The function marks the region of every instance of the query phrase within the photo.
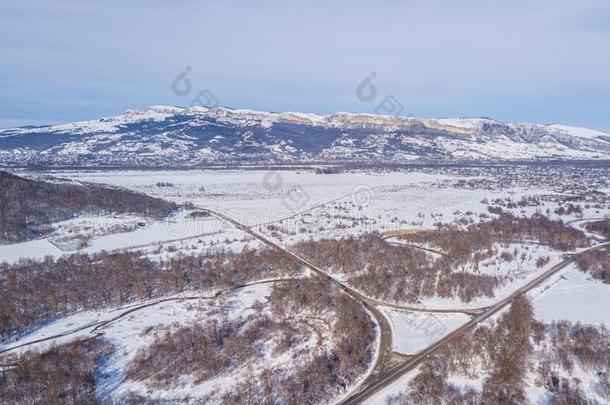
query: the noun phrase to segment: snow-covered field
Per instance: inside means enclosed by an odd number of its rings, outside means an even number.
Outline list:
[[[610,328],[610,285],[604,284],[599,280],[594,280],[587,274],[577,269],[575,264],[551,280],[542,288],[532,293],[535,311],[537,318],[546,323],[551,323],[555,321],[566,320],[571,322],[598,325],[604,324]]]
[[[162,332],[172,325],[176,326],[204,322],[215,318],[229,321],[245,317],[252,312],[251,307],[257,301],[264,301],[270,290],[270,285],[263,284],[245,288],[237,292],[235,296],[219,300],[197,300],[193,301],[164,303],[137,314],[128,317],[121,322],[116,322],[104,328],[103,332],[115,345],[116,349],[112,357],[105,362],[105,369],[101,372],[106,375],[99,384],[99,390],[102,397],[110,397],[118,399],[132,391],[159,400],[179,401],[185,398],[201,398],[215,391],[220,391],[245,377],[239,374],[225,376],[198,384],[185,380],[170,389],[156,389],[138,381],[125,380],[123,375],[124,371],[139,349],[151,343],[155,334],[151,332],[153,328],[159,328]],[[287,358],[279,358],[275,364],[279,367],[286,366]]]
[[[260,245],[258,241],[215,217],[191,218],[186,211],[181,210],[165,220],[153,221],[139,217],[127,216],[85,217],[53,224],[58,229],[51,235],[41,239],[6,245],[0,245],[0,262],[14,263],[23,258],[40,260],[47,256],[56,257],[67,254],[107,252],[123,250],[141,250],[157,256],[165,257],[176,251],[187,253],[197,253],[210,252],[220,248],[240,251],[244,246],[255,247]],[[80,236],[86,236],[86,242],[83,247],[78,246]],[[102,228],[106,232],[99,232]]]
[[[417,353],[450,333],[470,320],[470,316],[459,313],[453,313],[447,314],[401,311],[384,308],[385,313],[389,316],[393,330],[394,342],[394,350],[402,353],[411,354]]]
[[[56,176],[121,186],[180,203],[188,201],[230,214],[252,226],[275,221],[306,211],[335,200],[348,201],[374,211],[394,213],[406,212],[405,218],[412,214],[442,211],[447,215],[457,210],[473,210],[472,204],[490,195],[482,191],[458,192],[447,196],[447,189],[441,185],[443,181],[456,178],[446,175],[422,173],[394,172],[387,173],[353,172],[334,174],[317,174],[310,170],[289,170],[275,171],[253,170],[193,170],[189,171],[168,171],[146,172],[141,171],[83,172],[56,172]],[[157,183],[168,183],[173,186],[158,187]]]
[[[311,170],[289,170],[275,171],[253,170],[189,170],[185,171],[126,171],[54,172],[56,176],[82,181],[116,185],[180,203],[188,202],[224,213],[262,233],[288,244],[312,237],[316,239],[326,237],[331,238],[373,231],[382,231],[406,228],[430,228],[437,222],[449,223],[463,217],[476,221],[479,214],[487,213],[487,205],[481,202],[491,196],[488,190],[457,189],[452,185],[462,177],[420,172],[350,172],[334,174],[318,174]],[[520,187],[492,193],[495,198],[510,197],[517,200],[530,192]]]
[[[57,176],[81,181],[117,185],[179,203],[189,202],[221,212],[268,235],[276,235],[288,244],[304,238],[334,237],[364,232],[409,228],[430,228],[437,222],[450,223],[459,218],[477,221],[480,214],[488,214],[488,206],[483,200],[510,198],[515,202],[526,196],[548,196],[554,193],[553,187],[540,185],[505,187],[494,183],[491,177],[481,176],[473,177],[423,172],[382,172],[358,171],[330,174],[319,174],[312,170],[187,170],[165,171],[68,171],[51,173]],[[557,203],[546,200],[541,207],[528,206],[509,209],[516,215],[532,215],[536,210],[547,211],[553,217]],[[563,215],[564,220],[595,216],[609,216],[608,212],[586,205],[582,214]],[[473,189],[455,186],[460,181],[480,180],[482,187]]]
[[[104,335],[112,339],[117,338],[137,337],[139,332],[148,326],[155,325],[159,326],[170,325],[175,322],[195,321],[197,316],[202,316],[199,312],[190,310],[194,305],[208,300],[204,298],[184,299],[189,297],[186,293],[169,298],[175,298],[175,301],[150,300],[99,311],[83,311],[49,323],[15,341],[1,346],[0,350],[9,350],[13,353],[22,353],[28,350],[38,350],[43,351],[54,345],[59,345],[72,341],[93,336],[98,329],[94,329],[104,322],[113,321],[99,331],[104,331]],[[140,306],[144,307],[116,320],[112,321],[123,314]],[[202,297],[213,296],[212,292],[206,294],[196,295]],[[138,347],[139,343],[125,341],[133,346]],[[113,330],[112,334],[106,333],[108,329]],[[21,348],[16,347],[26,345]]]
[[[488,200],[508,198],[518,202],[522,197],[552,195],[551,187],[516,187],[498,190],[486,176],[470,177],[419,172],[370,172],[358,171],[333,174],[319,174],[312,170],[291,169],[278,171],[246,170],[115,171],[65,171],[51,173],[62,178],[120,186],[179,203],[191,202],[199,207],[212,209],[226,214],[285,246],[307,239],[336,238],[374,231],[380,232],[399,229],[431,229],[437,223],[452,223],[459,218],[466,223],[480,221],[482,215],[488,215]],[[142,218],[86,218],[57,224],[59,230],[48,238],[0,247],[0,261],[14,262],[23,257],[40,259],[47,255],[56,256],[74,251],[60,249],[56,241],[89,228],[90,239],[82,251],[89,253],[110,250],[138,248],[160,256],[172,254],[167,250],[194,253],[222,247],[238,251],[245,246],[258,247],[260,243],[215,217],[193,219],[182,211],[165,221],[147,222],[141,227]],[[479,267],[455,269],[474,273],[504,276],[511,279],[497,290],[494,298],[479,297],[467,304],[454,299],[429,298],[419,304],[424,308],[470,308],[486,306],[505,296],[560,260],[560,254],[536,243],[496,246],[497,255],[481,263]],[[565,221],[582,218],[608,216],[610,211],[586,204],[583,212],[562,216]],[[538,210],[545,210],[554,218],[555,201],[544,201],[543,207],[528,206],[509,209],[516,215],[531,215]],[[107,228],[121,224],[134,228],[130,231],[107,234],[99,229],[105,221]],[[481,180],[485,186],[479,189],[456,188],[456,181]],[[534,264],[539,257],[548,257],[551,263],[538,269]],[[507,262],[500,257],[501,252],[512,253],[516,259]],[[581,228],[584,222],[574,222],[573,227]]]

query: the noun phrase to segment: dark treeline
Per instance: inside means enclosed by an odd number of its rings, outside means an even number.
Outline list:
[[[530,382],[527,377],[534,376],[534,384],[548,391],[549,404],[556,405],[576,404],[583,405],[595,403],[587,399],[580,380],[561,376],[561,374],[573,375],[576,365],[597,380],[595,388],[600,397],[610,400],[610,336],[606,328],[561,322],[547,326],[534,320],[531,304],[522,296],[518,296],[513,302],[509,311],[501,317],[495,326],[480,326],[472,332],[452,342],[423,365],[420,374],[411,381],[408,391],[393,398],[390,404],[420,404],[443,403],[460,405],[507,404],[527,404],[526,388]],[[475,379],[479,378],[486,375],[481,392],[472,389],[462,390],[446,381],[450,375],[463,376]]]
[[[300,280],[292,282],[275,284],[267,302],[270,311],[264,310],[264,305],[255,305],[255,312],[246,318],[227,321],[211,320],[206,323],[180,327],[176,330],[162,334],[149,346],[140,350],[130,365],[126,374],[128,378],[146,382],[153,386],[167,388],[176,384],[177,376],[189,375],[194,377],[197,384],[220,375],[226,375],[255,363],[260,354],[260,347],[267,347],[275,356],[279,356],[297,347],[299,343],[307,340],[312,333],[319,333],[318,339],[331,332],[327,338],[332,342],[330,350],[319,350],[312,348],[312,353],[301,353],[292,360],[290,373],[283,369],[270,368],[259,370],[244,381],[221,393],[220,404],[312,404],[321,403],[337,395],[363,373],[371,360],[372,346],[375,336],[374,324],[362,306],[328,283],[312,280]],[[306,322],[309,317],[328,320],[331,324],[329,330],[313,332]]]
[[[0,238],[0,243],[12,243],[37,237],[50,231],[49,224],[55,222],[72,218],[78,215],[87,214],[133,213],[159,218],[164,217],[176,208],[176,204],[166,201],[123,189],[113,188],[90,184],[79,184],[63,182],[49,182],[29,179],[13,175],[7,172],[0,171]]]
[[[73,255],[55,260],[49,258],[43,261],[26,260],[14,265],[0,264],[0,336],[5,339],[25,332],[43,321],[64,316],[83,310],[115,306],[136,300],[153,298],[190,289],[206,289],[236,286],[244,282],[272,276],[288,276],[299,270],[298,263],[280,252],[272,250],[253,251],[246,250],[239,254],[227,252],[214,255],[184,256],[180,255],[163,262],[155,262],[136,253],[128,252],[111,254],[103,253],[91,256],[85,255]]]
[[[71,343],[52,348],[44,353],[29,352],[16,359],[13,365],[7,367],[0,372],[0,403],[13,405],[32,404],[89,404],[102,403],[96,395],[96,368],[106,355],[110,354],[112,350],[110,343],[99,338]]]

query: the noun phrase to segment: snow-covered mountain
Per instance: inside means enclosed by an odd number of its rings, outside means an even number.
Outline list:
[[[325,116],[300,113],[272,113],[224,108],[189,108],[154,106],[142,111],[128,111],[116,117],[51,126],[28,127],[0,130],[0,166],[158,166],[181,167],[214,164],[256,164],[324,162],[332,163],[352,161],[405,163],[416,160],[437,161],[567,159],[610,159],[610,135],[599,131],[555,125],[543,125],[524,123],[505,123],[489,119],[423,119],[361,114],[337,113]]]

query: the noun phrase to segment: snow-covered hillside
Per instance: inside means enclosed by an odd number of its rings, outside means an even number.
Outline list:
[[[610,159],[610,135],[599,131],[555,125],[543,125],[523,123],[505,123],[488,119],[422,119],[364,114],[337,113],[325,116],[292,112],[274,113],[218,108],[154,106],[142,111],[128,111],[116,117],[51,126],[28,127],[0,130],[0,165],[15,166],[47,165],[52,166],[149,166],[186,167],[198,165],[339,162],[379,162],[405,163],[415,160],[433,161],[567,159]]]

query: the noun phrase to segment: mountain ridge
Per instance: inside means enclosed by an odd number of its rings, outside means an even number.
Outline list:
[[[487,118],[445,118],[427,119],[341,112],[325,115],[295,112],[265,112],[218,107],[214,108],[196,107],[152,106],[143,110],[128,110],[120,115],[93,120],[55,125],[13,128],[0,130],[0,165],[9,166],[148,166],[180,167],[213,164],[255,164],[327,162],[373,162],[404,163],[418,161],[440,161],[445,162],[503,160],[610,160],[610,135],[600,131],[557,124],[507,123]]]

